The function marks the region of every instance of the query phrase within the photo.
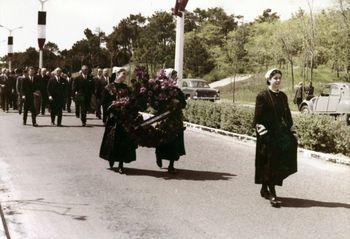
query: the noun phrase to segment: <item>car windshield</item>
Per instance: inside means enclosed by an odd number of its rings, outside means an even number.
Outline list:
[[[192,81],[192,87],[195,88],[210,88],[210,87],[206,82],[200,81]]]

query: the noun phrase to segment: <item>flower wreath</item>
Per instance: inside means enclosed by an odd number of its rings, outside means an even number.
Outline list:
[[[185,98],[181,90],[177,87],[175,82],[167,77],[164,70],[161,70],[154,79],[150,79],[146,73],[141,68],[137,68],[135,72],[137,78],[132,83],[133,86],[128,93],[114,101],[109,108],[110,113],[122,124],[124,128],[129,134],[137,145],[147,147],[155,147],[173,140],[184,130],[182,110],[185,106]],[[165,117],[161,117],[161,120],[151,124],[145,124],[143,117],[139,112],[143,112],[150,109],[154,111],[156,116],[165,115]]]

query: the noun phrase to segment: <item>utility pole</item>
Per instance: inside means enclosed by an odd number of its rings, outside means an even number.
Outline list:
[[[41,11],[38,12],[38,36],[39,54],[39,68],[43,68],[43,49],[46,39],[46,13],[44,10],[44,4],[49,0],[38,0],[41,4]]]
[[[24,28],[22,26],[11,29],[2,25],[0,25],[0,27],[4,28],[9,31],[8,42],[8,64],[10,72],[12,69],[12,64],[13,48],[13,39],[12,32],[16,30]]]
[[[183,66],[184,44],[184,27],[185,9],[188,2],[188,0],[176,0],[176,2],[175,6],[173,10],[173,15],[175,15],[177,19],[176,32],[176,38],[175,59],[175,67],[174,67],[177,72],[178,79],[177,81],[177,85],[180,86],[182,85],[183,73]]]

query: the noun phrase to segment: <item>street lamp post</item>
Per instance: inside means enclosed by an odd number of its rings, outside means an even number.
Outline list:
[[[176,0],[175,8],[173,10],[173,15],[177,16],[176,35],[176,39],[175,60],[175,67],[174,67],[177,72],[178,80],[176,85],[181,86],[182,82],[183,74],[183,63],[184,43],[184,20],[185,16],[184,14],[186,6],[188,2],[188,0]]]
[[[12,58],[11,60],[13,53],[13,39],[12,32],[16,30],[24,28],[22,26],[14,28],[11,29],[2,25],[0,25],[0,27],[4,28],[9,31],[8,42],[8,60],[9,68],[10,72],[12,69]]]
[[[46,39],[46,13],[44,10],[44,3],[48,1],[49,0],[38,0],[41,4],[41,11],[38,12],[38,36],[39,54],[39,68],[43,68],[43,49]]]

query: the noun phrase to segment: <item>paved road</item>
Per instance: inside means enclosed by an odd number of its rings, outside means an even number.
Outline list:
[[[187,130],[185,135],[187,155],[176,164],[180,171],[174,176],[169,176],[165,169],[157,169],[153,149],[139,148],[137,152],[138,160],[127,166],[127,175],[120,175],[108,169],[107,163],[97,157],[103,129],[99,120],[88,120],[88,127],[82,128],[79,121],[71,114],[64,117],[63,123],[67,127],[59,128],[49,126],[49,117],[39,117],[38,122],[41,127],[21,126],[21,118],[15,113],[5,114],[1,112],[0,117],[0,198],[11,233],[12,238],[49,239],[78,238],[234,238],[350,238],[350,167],[306,159],[299,159],[299,172],[286,180],[284,186],[277,191],[285,203],[281,209],[271,208],[269,203],[258,195],[259,187],[253,184],[254,160],[254,145],[242,143],[227,137]]]
[[[214,88],[221,87],[231,84],[232,82],[233,84],[234,78],[234,77],[230,77],[217,81],[213,82],[209,84],[211,88],[212,87]],[[250,75],[237,75],[235,81],[237,82],[247,80],[252,76]]]

